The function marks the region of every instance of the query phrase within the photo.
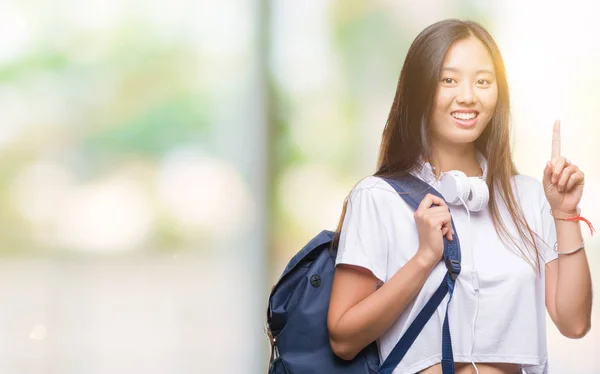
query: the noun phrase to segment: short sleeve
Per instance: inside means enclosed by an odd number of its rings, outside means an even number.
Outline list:
[[[538,249],[542,260],[544,263],[548,263],[556,259],[558,256],[557,252],[553,248],[557,238],[555,222],[550,213],[550,206],[542,190],[541,226],[540,233],[542,240]]]
[[[351,193],[348,199],[345,216],[341,230],[336,261],[336,265],[341,264],[346,264],[358,266],[368,269],[381,281],[386,282],[388,254],[388,238],[386,226],[390,224],[389,203],[387,203],[389,192],[376,188],[355,188]]]

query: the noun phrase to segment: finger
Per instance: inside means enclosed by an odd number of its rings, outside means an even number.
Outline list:
[[[558,181],[557,186],[559,192],[563,192],[564,191],[566,186],[569,179],[578,169],[576,166],[572,165],[567,165],[563,170]]]
[[[449,240],[449,235],[448,235],[450,228],[446,226],[445,225],[442,229],[442,236],[446,236]]]
[[[432,223],[441,229],[445,227],[450,227],[448,228],[452,229],[451,220],[451,216],[448,211],[444,212],[441,212],[437,213],[431,217]]]
[[[439,230],[441,230],[443,226],[450,222],[450,215],[448,211],[442,212],[444,211],[438,211],[434,212],[428,211],[426,212],[428,213],[423,215],[423,219],[427,224],[428,226],[433,227]]]
[[[444,213],[448,213],[449,211],[447,207],[443,206],[432,205],[430,208],[424,208],[420,207],[415,211],[414,216],[415,220],[425,221],[430,220],[437,214]]]
[[[447,233],[443,233],[443,237],[444,236],[449,240],[451,240],[449,241],[453,240],[452,233],[449,231],[445,232]]]
[[[445,229],[447,229],[447,233],[444,235],[446,236],[448,240],[453,240],[454,230],[452,226],[451,217],[443,217],[443,219],[448,219],[448,221],[444,222],[443,227]]]
[[[566,159],[563,157],[559,157],[555,163],[554,162],[554,167],[552,175],[552,180],[551,178],[552,183],[557,183],[564,168],[566,164]]]
[[[448,229],[446,236],[448,240],[453,240],[454,230],[452,227],[451,221],[444,225],[444,227]]]
[[[441,213],[437,213],[433,218],[433,220],[441,227],[445,227],[443,226],[450,227],[451,225],[451,217],[449,213],[448,212],[445,212]]]
[[[567,183],[565,191],[569,192],[568,191],[572,190],[574,186],[579,185],[584,183],[584,176],[583,172],[582,172],[578,170],[578,171],[571,175]]]
[[[561,150],[560,127],[560,121],[556,120],[554,124],[553,131],[552,142],[552,146],[551,159],[553,163],[557,163],[556,162],[560,156]]]
[[[454,231],[452,227],[450,215],[446,212],[447,213],[439,213],[434,216],[430,217],[433,226],[437,227],[441,230],[442,236],[446,236],[447,240],[453,240],[453,235]]]
[[[551,183],[552,174],[553,170],[553,166],[551,162],[552,161],[548,161],[544,170],[543,177],[544,184],[546,185],[550,183]]]
[[[434,206],[432,207],[427,209],[425,215],[432,215],[445,214],[449,214],[449,210],[448,207],[444,206]]]
[[[432,194],[426,194],[425,196],[419,205],[417,209],[418,210],[424,210],[429,208],[434,204],[436,204],[440,206],[446,206],[446,204],[443,199],[439,197]]]

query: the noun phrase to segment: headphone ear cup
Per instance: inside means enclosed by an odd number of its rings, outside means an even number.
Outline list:
[[[489,197],[489,190],[487,185],[485,181],[477,177],[469,177],[468,180],[471,192],[468,197],[465,201],[469,211],[479,211],[484,209],[488,205]]]
[[[448,204],[456,205],[461,204],[461,199],[466,202],[469,197],[470,189],[468,178],[462,171],[456,170],[452,170],[443,174],[440,183],[440,192]]]

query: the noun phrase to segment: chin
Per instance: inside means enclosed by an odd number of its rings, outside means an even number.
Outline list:
[[[470,134],[458,134],[454,133],[450,134],[446,134],[445,133],[444,138],[448,140],[449,143],[462,144],[466,144],[475,142],[479,136],[479,132],[476,133],[474,132]]]

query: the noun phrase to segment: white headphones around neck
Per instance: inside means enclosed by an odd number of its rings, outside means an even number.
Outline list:
[[[467,177],[464,172],[457,170],[452,170],[442,173],[440,180],[439,191],[443,196],[447,203],[453,205],[462,205],[464,203],[469,211],[479,211],[483,209],[487,206],[489,199],[489,191],[485,180],[479,177]]]

